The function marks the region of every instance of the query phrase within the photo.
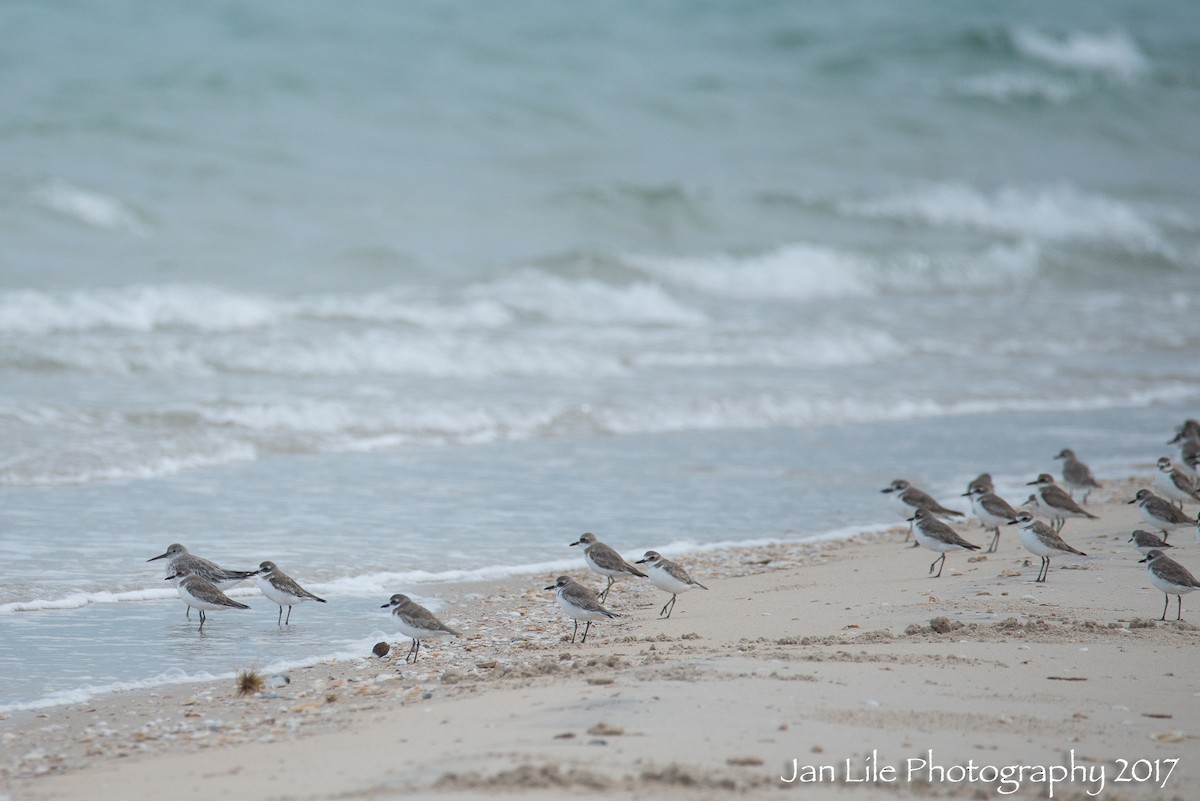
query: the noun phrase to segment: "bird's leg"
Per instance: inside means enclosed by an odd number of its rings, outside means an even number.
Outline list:
[[[1162,616],[1160,619],[1164,621],[1167,620],[1165,616],[1168,608],[1169,602],[1169,595],[1164,592],[1164,608]]]
[[[946,553],[942,553],[938,559],[937,559],[931,564],[929,573],[932,573],[934,565],[936,565],[940,563],[938,571],[935,578],[940,576],[944,567],[944,562],[946,557]]]
[[[293,607],[289,605],[288,608],[288,612],[287,617],[285,621],[285,625],[290,625],[290,614],[292,610]]]
[[[578,627],[578,621],[575,619],[574,624],[573,635],[572,633],[571,643],[574,643],[576,638]]]
[[[1181,607],[1182,595],[1177,595],[1177,620],[1181,621]]]
[[[580,643],[585,643],[587,635],[590,629],[590,625],[591,621],[590,620],[586,622],[585,629],[583,636]]]
[[[987,553],[991,553],[995,552],[997,547],[1000,534],[999,526],[994,528],[994,536],[990,546]]]

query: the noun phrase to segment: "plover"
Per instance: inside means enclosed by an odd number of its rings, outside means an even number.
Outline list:
[[[908,520],[917,509],[924,509],[940,517],[963,517],[965,513],[944,507],[928,494],[912,486],[908,481],[901,479],[896,479],[889,486],[881,490],[882,493],[889,494],[894,505],[903,515]]]
[[[206,559],[190,554],[182,544],[176,543],[170,545],[164,553],[147,560],[149,562],[167,558],[166,575],[178,572],[183,569],[212,583],[220,590],[228,589],[240,582],[255,575],[256,571],[246,571],[225,569]],[[185,613],[190,620],[190,605]]]
[[[972,494],[977,488],[982,488],[989,493],[994,493],[995,489],[993,480],[991,474],[986,472],[980,474],[968,484],[967,491],[968,495]]]
[[[1181,507],[1185,503],[1200,503],[1200,491],[1196,487],[1193,481],[1185,472],[1174,466],[1169,458],[1162,457],[1157,460],[1157,472],[1154,479],[1154,487],[1162,497],[1175,502]]]
[[[1062,554],[1073,554],[1086,557],[1086,554],[1067,544],[1056,531],[1039,520],[1031,513],[1022,509],[1011,524],[1019,527],[1019,538],[1022,544],[1027,550],[1041,558],[1041,564],[1035,584],[1047,581],[1050,557]]]
[[[297,582],[278,568],[276,564],[270,561],[263,561],[256,573],[256,581],[259,588],[266,597],[279,605],[279,619],[276,624],[290,625],[290,615],[293,606],[306,600],[312,600],[322,603],[326,601],[301,587]],[[287,620],[283,621],[283,608],[286,604],[288,608]]]
[[[1096,515],[1090,513],[1077,504],[1068,493],[1055,483],[1053,476],[1043,472],[1033,482],[1027,482],[1027,486],[1037,486],[1035,492],[1031,499],[1043,515],[1051,519],[1051,524],[1055,531],[1061,531],[1068,517],[1079,517],[1091,519],[1099,519]]]
[[[1200,421],[1189,419],[1180,426],[1175,437],[1166,444],[1178,444],[1180,456],[1178,466],[1186,472],[1190,472],[1193,480],[1200,480],[1200,470],[1197,466],[1200,462]]]
[[[440,638],[461,635],[458,631],[450,628],[443,623],[427,609],[403,594],[394,594],[381,608],[391,608],[391,614],[394,626],[403,635],[412,639],[412,644],[405,658],[406,663],[411,659],[414,664],[418,657],[421,641],[430,638]]]
[[[1094,477],[1090,468],[1078,459],[1072,450],[1064,448],[1053,458],[1065,460],[1062,468],[1063,482],[1072,493],[1077,489],[1083,491],[1082,503],[1086,501],[1091,490],[1102,486]]]
[[[1169,595],[1177,595],[1177,620],[1181,620],[1181,607],[1182,595],[1200,588],[1200,582],[1183,566],[1167,556],[1160,550],[1151,550],[1140,562],[1146,563],[1148,576],[1154,586],[1164,592],[1164,608],[1161,620],[1166,620],[1166,614],[1169,604]]]
[[[1127,503],[1132,504],[1137,504],[1141,517],[1153,527],[1162,531],[1164,540],[1168,539],[1170,530],[1191,525],[1192,519],[1182,511],[1166,500],[1143,488],[1138,490],[1134,499]]]
[[[590,569],[609,579],[605,589],[598,595],[597,600],[602,603],[606,600],[608,594],[616,579],[623,576],[630,575],[646,578],[647,575],[629,563],[612,548],[598,540],[595,534],[589,532],[583,534],[577,541],[570,543],[571,546],[584,545],[584,560]]]
[[[976,485],[973,490],[969,490],[966,494],[970,499],[977,516],[985,528],[991,528],[994,532],[993,540],[986,552],[991,553],[996,550],[1000,534],[1000,526],[1010,524],[1016,519],[1017,513],[1007,501],[980,485]]]
[[[917,543],[923,547],[941,554],[930,566],[929,573],[932,574],[934,566],[939,566],[936,577],[940,577],[947,552],[958,549],[979,550],[981,547],[968,542],[960,536],[947,524],[937,519],[930,510],[918,508],[908,522],[913,522]]]
[[[649,564],[648,571],[650,580],[658,588],[673,595],[660,611],[660,617],[669,618],[676,601],[677,594],[685,592],[695,587],[707,590],[706,586],[693,579],[681,565],[665,558],[655,551],[647,551],[642,559],[635,564]]]
[[[228,608],[241,609],[251,608],[228,597],[212,582],[200,576],[190,572],[188,568],[181,566],[178,571],[167,576],[165,580],[175,582],[179,596],[189,608],[197,608],[199,612],[200,624],[198,631],[202,631],[206,618],[205,612]]]
[[[1174,547],[1153,533],[1139,529],[1133,531],[1129,540],[1142,555],[1146,555],[1153,550],[1161,550]]]
[[[579,620],[586,621],[585,629],[581,642],[585,643],[592,620],[614,619],[620,616],[604,608],[593,591],[580,584],[570,577],[564,575],[557,578],[554,584],[547,586],[544,590],[555,590],[557,602],[567,615],[575,621],[571,642],[575,642]]]

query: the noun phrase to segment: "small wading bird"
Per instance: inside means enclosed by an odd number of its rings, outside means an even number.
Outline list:
[[[971,499],[976,515],[984,526],[993,530],[994,537],[986,553],[991,553],[996,550],[1000,534],[1000,526],[1010,524],[1017,518],[1017,512],[1002,498],[980,485],[976,485],[974,489],[966,493]]]
[[[1165,594],[1163,615],[1159,619],[1165,621],[1170,595],[1177,596],[1177,620],[1181,620],[1181,607],[1182,595],[1200,588],[1200,583],[1187,569],[1158,550],[1151,550],[1140,562],[1147,564],[1147,574],[1152,584]]]
[[[459,632],[445,625],[427,609],[403,594],[393,594],[388,603],[383,604],[380,608],[390,608],[394,626],[403,635],[412,639],[412,644],[405,658],[406,664],[410,660],[415,663],[419,654],[421,641],[430,638],[454,637],[460,636]]]
[[[671,594],[671,598],[660,611],[660,617],[669,618],[675,604],[677,595],[696,587],[707,590],[708,588],[691,577],[683,567],[674,561],[668,560],[655,551],[647,551],[642,559],[635,564],[648,564],[649,578],[656,587]]]
[[[164,553],[147,560],[149,562],[167,558],[166,576],[185,570],[214,584],[218,589],[225,590],[248,578],[255,575],[256,571],[231,570],[223,568],[208,560],[189,553],[186,547],[178,543],[172,543]],[[186,617],[190,619],[191,606],[187,606]]]
[[[614,549],[599,541],[595,534],[589,532],[584,534],[569,546],[584,545],[584,560],[590,569],[608,579],[607,587],[599,594],[597,600],[602,603],[607,599],[608,594],[617,578],[628,575],[646,578],[646,574],[624,560]]]
[[[1074,517],[1098,519],[1096,515],[1089,513],[1076,503],[1066,491],[1056,484],[1051,474],[1041,473],[1035,481],[1027,482],[1027,486],[1037,486],[1036,492],[1025,503],[1033,503],[1044,516],[1051,518],[1051,524],[1056,533],[1061,531],[1067,518]]]
[[[1162,531],[1164,540],[1168,539],[1170,530],[1191,525],[1191,518],[1168,501],[1143,488],[1138,490],[1134,499],[1127,504],[1137,504],[1141,517],[1152,526]]]
[[[250,607],[228,597],[213,583],[188,571],[187,567],[182,567],[179,571],[167,576],[165,580],[175,582],[179,596],[189,608],[197,608],[199,612],[200,624],[198,631],[202,631],[206,618],[206,612],[229,608],[238,609],[249,609]]]
[[[272,561],[263,561],[256,573],[256,581],[260,590],[268,599],[279,605],[279,618],[276,625],[290,625],[290,616],[293,606],[307,600],[311,600],[321,603],[326,603],[326,601],[301,587],[296,581],[281,571]],[[283,606],[288,606],[287,621],[283,620]]]
[[[947,524],[937,519],[931,511],[922,508],[915,511],[913,517],[908,520],[914,524],[914,530],[918,544],[930,550],[940,553],[940,557],[930,564],[929,574],[933,574],[933,567],[938,566],[936,578],[941,576],[947,552],[958,549],[979,550],[980,547],[964,540]]]
[[[1200,493],[1187,473],[1174,466],[1169,458],[1163,456],[1156,461],[1157,472],[1154,481],[1154,488],[1158,490],[1161,496],[1174,502],[1180,508],[1186,503],[1200,503]]]
[[[1051,556],[1070,553],[1081,556],[1087,555],[1067,544],[1056,531],[1037,519],[1029,511],[1021,510],[1011,525],[1019,526],[1021,543],[1027,550],[1041,558],[1041,564],[1035,584],[1047,581]]]
[[[1078,489],[1083,491],[1082,502],[1086,502],[1091,490],[1101,488],[1101,484],[1096,480],[1090,468],[1078,459],[1072,449],[1063,449],[1054,459],[1065,459],[1062,469],[1063,481],[1071,492]]]
[[[555,590],[557,602],[567,615],[575,621],[571,640],[574,644],[578,628],[578,623],[581,619],[586,622],[585,629],[581,642],[585,644],[592,620],[614,619],[620,616],[604,608],[593,591],[581,585],[573,579],[564,575],[557,578],[554,584],[543,588],[547,590]]]

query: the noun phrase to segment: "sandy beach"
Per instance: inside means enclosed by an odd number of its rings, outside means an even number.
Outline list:
[[[484,585],[439,585],[433,592],[449,602],[441,617],[464,631],[462,639],[429,643],[416,665],[402,663],[409,642],[396,638],[389,656],[325,664],[290,672],[290,683],[241,698],[233,680],[108,696],[85,703],[11,715],[0,723],[0,799],[263,799],[547,797],[568,794],[620,798],[775,797],[820,783],[819,797],[1192,798],[1200,776],[1195,715],[1200,696],[1194,678],[1200,596],[1184,597],[1184,622],[1158,621],[1164,603],[1126,539],[1141,523],[1128,501],[1140,483],[1127,480],[1092,496],[1097,521],[1071,520],[1062,535],[1089,556],[1055,558],[1046,584],[1034,584],[1038,563],[1007,528],[995,554],[950,553],[941,579],[926,575],[933,553],[910,549],[904,526],[837,541],[767,545],[695,553],[681,560],[711,590],[682,594],[669,621],[657,617],[668,596],[644,581],[623,580],[613,589],[610,606],[622,620],[594,626],[586,644],[568,643],[571,625],[545,590],[553,575],[528,576]],[[1190,530],[1175,534],[1176,558],[1196,573],[1200,551]],[[967,539],[986,546],[991,536],[973,520],[956,526]],[[599,589],[603,581],[587,574],[581,564],[574,576]]]

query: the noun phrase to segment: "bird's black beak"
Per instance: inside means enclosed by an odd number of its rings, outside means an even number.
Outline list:
[[[881,490],[881,493],[891,493],[893,490],[889,487],[890,488],[885,488]]]
[[[175,573],[171,575],[167,576],[163,579],[166,581],[170,581],[178,577]]]
[[[150,562],[165,558],[169,555],[165,553],[147,560],[147,562]]]
[[[1136,498],[1132,500],[1128,502],[1127,501],[1127,505],[1133,504],[1137,502],[1137,500]]]
[[[915,516],[906,519],[906,522],[913,522],[916,520],[916,516],[914,515]]]
[[[390,606],[391,605],[389,601],[389,603],[382,604],[380,608],[386,608]]]
[[[571,543],[570,542],[570,546],[576,546],[581,544],[581,542],[580,541],[576,541]]]
[[[1035,479],[1035,481],[1028,482],[1027,481],[1026,486],[1036,485],[1038,483]]]
[[[1139,559],[1139,563],[1144,563],[1149,561],[1149,556],[1147,556],[1140,560]]]
[[[552,585],[545,587],[544,590],[554,590],[558,588],[555,585]]]
[[[968,497],[973,494],[970,492],[966,492],[962,494],[962,497]]]

